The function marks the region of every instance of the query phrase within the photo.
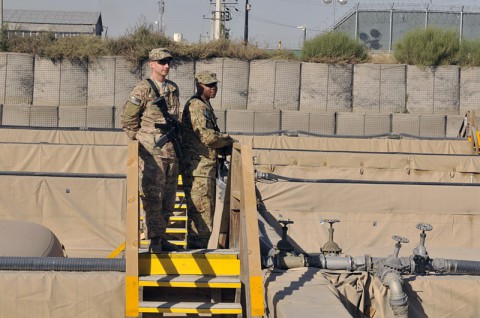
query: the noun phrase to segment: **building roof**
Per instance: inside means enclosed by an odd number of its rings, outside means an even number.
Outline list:
[[[4,10],[4,21],[12,23],[27,23],[50,24],[73,24],[82,25],[86,24],[90,25],[95,24],[101,19],[101,12],[75,12],[53,11],[43,11],[21,10]]]

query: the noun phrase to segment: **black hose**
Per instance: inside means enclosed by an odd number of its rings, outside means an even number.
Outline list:
[[[459,260],[451,259],[434,259],[432,262],[432,266],[434,270],[443,273],[453,274],[474,275],[480,275],[480,261]]]
[[[367,180],[334,179],[311,179],[288,177],[275,174],[271,173],[261,172],[256,172],[256,180],[263,180],[276,181],[280,180],[288,182],[307,183],[335,183],[354,184],[367,184],[390,185],[419,185],[442,186],[452,186],[475,187],[480,187],[480,183],[456,183],[434,182],[423,182],[401,181],[389,181]]]
[[[51,257],[0,257],[0,270],[6,270],[41,271],[73,271],[77,272],[100,271],[112,271],[125,272],[125,259],[88,258],[73,258]]]
[[[29,176],[40,177],[55,177],[78,178],[90,178],[113,179],[125,179],[127,174],[108,174],[102,173],[104,174],[94,173],[70,173],[48,172],[41,172],[19,171],[0,171],[0,175],[11,176],[26,176],[31,177]]]

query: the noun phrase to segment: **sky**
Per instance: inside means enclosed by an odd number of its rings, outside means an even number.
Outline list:
[[[329,4],[325,4],[323,0],[248,0],[251,6],[248,25],[249,41],[264,48],[277,48],[280,41],[283,49],[297,49],[301,47],[304,38],[309,39],[326,31],[338,20],[358,4],[374,8],[380,5],[392,4],[392,1],[382,0],[347,0],[347,4],[341,5],[339,0],[334,0]],[[158,0],[15,0],[3,0],[3,9],[19,9],[61,11],[76,11],[101,12],[103,24],[106,28],[108,38],[117,37],[126,34],[140,24],[150,24],[155,27],[155,22],[160,20]],[[165,6],[163,17],[165,34],[171,38],[176,33],[182,34],[184,40],[195,43],[206,40],[210,35],[211,13],[214,9],[215,0],[164,0]],[[245,0],[223,0],[230,9],[232,19],[226,23],[226,27],[230,29],[231,39],[236,40],[243,40],[245,23]],[[404,3],[423,5],[427,4],[444,7],[465,5],[479,8],[480,0],[413,0],[407,1],[395,0],[395,4]],[[302,26],[306,26],[306,32],[303,31]]]

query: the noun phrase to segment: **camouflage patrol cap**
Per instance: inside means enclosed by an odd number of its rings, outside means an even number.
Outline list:
[[[210,71],[204,71],[197,73],[197,74],[195,78],[196,79],[198,83],[204,84],[206,85],[214,83],[218,83],[219,81],[217,80],[216,73],[214,73]]]
[[[165,59],[169,58],[169,59],[173,58],[170,51],[168,49],[164,48],[158,48],[151,50],[149,54],[149,60],[153,61]]]

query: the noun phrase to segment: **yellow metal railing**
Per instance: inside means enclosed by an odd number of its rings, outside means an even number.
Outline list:
[[[236,143],[233,147],[226,193],[230,200],[224,200],[229,210],[229,222],[230,226],[229,233],[229,248],[239,248],[240,252],[240,268],[241,272],[240,277],[245,294],[245,299],[242,305],[245,311],[246,317],[263,317],[265,312],[264,301],[263,274],[261,268],[257,208],[257,204],[254,177],[252,149],[250,145]]]
[[[261,268],[256,197],[254,179],[252,151],[250,146],[236,143],[233,148],[228,178],[221,224],[217,230],[220,234],[228,232],[229,248],[240,249],[240,279],[245,296],[242,302],[242,307],[246,317],[263,317],[265,310],[264,306],[263,275]],[[126,264],[126,317],[139,317],[139,254],[138,256],[140,238],[139,233],[139,216],[138,151],[138,141],[131,141],[128,145],[127,178],[126,240],[125,244]],[[217,233],[218,245],[225,247],[226,237]],[[111,255],[115,255],[121,247],[120,245]]]
[[[480,154],[480,144],[479,146],[480,138],[480,130],[479,132],[475,111],[467,111],[466,113],[458,134],[458,137],[463,138],[467,138],[473,145],[474,151],[478,154]]]

